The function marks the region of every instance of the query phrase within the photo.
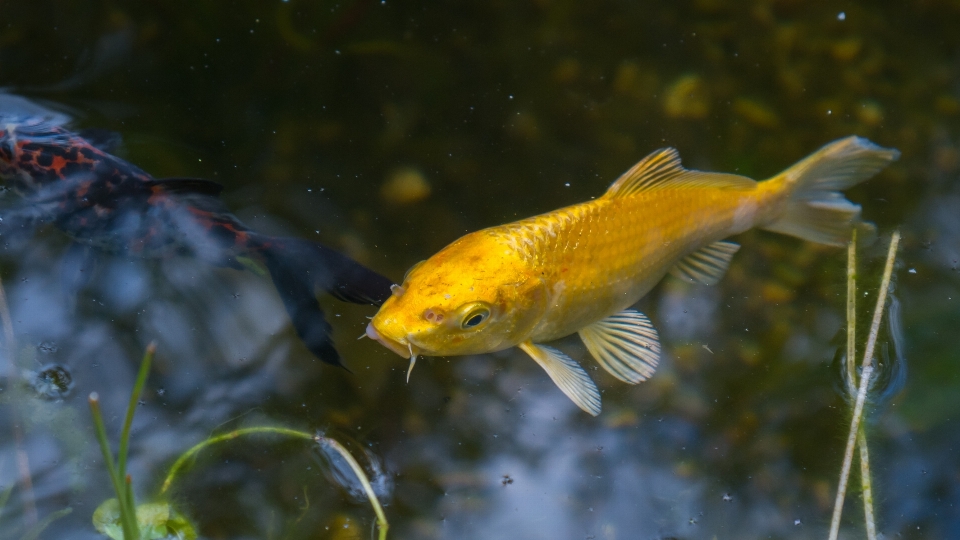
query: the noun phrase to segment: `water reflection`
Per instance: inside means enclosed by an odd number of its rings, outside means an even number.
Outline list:
[[[223,186],[207,180],[191,178],[154,178],[131,163],[116,157],[65,126],[69,117],[14,96],[0,95],[0,175],[11,190],[22,198],[4,208],[1,233],[7,241],[4,247],[13,253],[41,226],[52,222],[78,244],[70,248],[60,264],[64,282],[73,286],[69,293],[76,293],[91,273],[89,260],[98,251],[153,260],[185,255],[215,266],[238,269],[249,268],[257,272],[270,275],[300,337],[314,354],[329,364],[340,365],[338,355],[329,336],[330,328],[313,295],[321,288],[343,301],[379,305],[388,295],[389,279],[318,243],[303,239],[275,237],[254,232],[242,223],[218,200]],[[120,280],[109,296],[127,300]]]
[[[823,143],[854,132],[905,152],[896,167],[850,194],[884,235],[902,225],[904,236],[897,286],[902,334],[884,329],[885,364],[903,355],[910,363],[902,389],[878,395],[868,425],[881,531],[889,538],[960,538],[958,380],[954,331],[960,324],[960,229],[955,218],[960,203],[955,8],[941,2],[852,4],[840,8],[778,2],[655,4],[550,2],[452,5],[363,2],[328,5],[292,0],[270,4],[164,6],[73,3],[46,10],[31,2],[5,4],[0,39],[0,85],[39,89],[83,74],[79,85],[37,96],[69,106],[78,128],[105,128],[123,133],[120,155],[158,177],[204,177],[223,183],[226,207],[263,234],[320,240],[395,278],[463,233],[597,196],[618,173],[654,148],[676,145],[692,167],[764,177]],[[649,382],[629,388],[594,370],[606,409],[597,420],[580,413],[521,354],[503,353],[457,359],[422,359],[408,386],[402,359],[359,337],[373,309],[320,298],[339,350],[350,371],[323,368],[297,336],[270,281],[252,273],[218,269],[186,256],[154,261],[72,252],[60,231],[44,230],[12,243],[0,262],[18,344],[13,363],[0,359],[0,494],[21,478],[14,426],[20,426],[38,520],[71,506],[43,538],[98,538],[89,519],[97,505],[111,496],[85,405],[88,392],[99,391],[113,441],[145,343],[159,339],[158,358],[135,418],[130,470],[140,499],[151,497],[175,456],[212,433],[263,423],[341,429],[381,459],[395,486],[387,511],[395,538],[824,538],[849,414],[842,380],[844,253],[759,233],[748,233],[726,279],[715,289],[664,282],[639,306],[663,331],[664,363]],[[367,538],[373,518],[369,508],[327,482],[310,448],[261,442],[226,445],[200,457],[178,487],[177,504],[208,538]],[[59,400],[41,398],[20,376],[52,364],[70,371],[74,388]],[[0,538],[21,538],[32,513],[19,483],[0,513]],[[399,172],[416,170],[431,186],[426,196],[400,205],[381,196]],[[878,282],[883,243],[861,250],[863,283]],[[850,494],[842,533],[853,538],[863,532],[858,498]],[[97,61],[101,39],[115,39],[114,56]],[[559,343],[573,358],[586,358],[576,342]],[[87,74],[77,65],[102,65]]]

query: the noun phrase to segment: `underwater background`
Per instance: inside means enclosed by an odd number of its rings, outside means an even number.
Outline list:
[[[405,1],[67,2],[1,0],[0,7],[0,88],[67,110],[77,127],[111,130],[123,139],[119,155],[158,177],[203,177],[223,184],[226,206],[259,232],[321,240],[399,282],[407,269],[465,233],[597,197],[620,174],[657,147],[676,146],[687,167],[766,179],[833,139],[855,134],[903,152],[900,161],[847,193],[877,227],[880,239],[859,249],[858,335],[865,337],[891,231],[904,234],[878,345],[877,377],[865,409],[878,529],[886,538],[960,538],[960,38],[960,2],[806,2],[791,0],[657,2],[541,0],[438,3]],[[519,350],[469,357],[421,359],[408,385],[405,359],[360,336],[375,309],[320,297],[348,372],[319,362],[298,340],[270,280],[251,272],[215,268],[187,256],[153,260],[100,254],[78,292],[62,283],[71,241],[51,226],[20,247],[0,251],[0,271],[16,341],[4,337],[0,376],[0,507],[0,539],[26,538],[33,525],[60,511],[39,538],[100,539],[90,516],[112,493],[86,400],[98,392],[109,437],[115,444],[143,350],[153,340],[158,351],[133,424],[129,469],[139,502],[153,499],[174,459],[212,434],[258,425],[285,426],[334,437],[368,462],[394,538],[516,539],[826,538],[852,409],[845,382],[846,251],[756,230],[734,238],[742,247],[719,286],[693,286],[668,277],[638,305],[660,330],[665,356],[654,378],[637,386],[624,385],[586,361],[603,394],[604,412],[595,419],[582,412]],[[371,538],[375,518],[365,498],[318,445],[266,436],[234,439],[198,454],[167,498],[206,538]],[[851,480],[840,538],[865,537],[858,478]],[[578,360],[588,354],[575,338],[557,344]]]

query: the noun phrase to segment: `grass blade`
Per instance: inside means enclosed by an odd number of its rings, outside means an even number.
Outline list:
[[[97,439],[101,449],[105,465],[116,493],[122,493],[121,486],[112,454],[107,437],[99,402],[99,396],[97,392],[93,392],[88,396],[88,401],[95,428]]]
[[[900,238],[900,231],[895,231],[892,236],[879,293],[864,354],[862,366],[866,367],[872,364],[874,350],[878,334],[886,298],[889,292],[889,287],[894,263]]]
[[[340,454],[347,462],[361,483],[368,498],[377,516],[377,521],[380,533],[379,536],[380,540],[385,540],[389,525],[384,512],[366,474],[353,456],[336,440],[329,438],[318,436],[315,438],[319,443],[328,445]]]
[[[860,452],[861,484],[862,493],[865,518],[865,528],[868,540],[877,540],[876,527],[874,514],[872,488],[872,483],[869,460],[869,455],[866,438],[865,431],[861,425],[858,436],[858,444]]]
[[[129,445],[130,431],[138,402],[150,370],[151,363],[156,350],[156,343],[152,342],[147,347],[141,363],[135,384],[131,394],[121,434],[118,456],[118,473],[120,478],[126,477],[126,465]]]
[[[30,471],[29,458],[23,448],[23,435],[20,416],[16,407],[11,406],[10,410],[15,451],[15,457],[22,487],[22,496],[25,512],[27,524],[36,524],[38,519]],[[2,281],[0,281],[0,321],[2,325],[7,359],[11,380],[15,380],[18,372],[15,362],[17,348],[9,309]]]
[[[139,540],[139,527],[136,522],[135,507],[131,510],[125,507],[126,495],[128,488],[125,484],[121,483],[121,478],[119,474],[110,449],[99,403],[99,397],[96,392],[92,392],[88,399],[95,427],[97,437],[113,487],[121,506],[121,523],[125,540]]]
[[[0,495],[0,518],[2,518],[3,511],[15,486],[15,484],[10,484]],[[2,519],[0,519],[1,523]]]
[[[856,390],[856,326],[856,235],[856,228],[854,228],[851,240],[848,246],[847,291],[846,313],[847,317],[847,352],[846,359],[848,391],[853,395]]]
[[[869,453],[865,432],[860,424],[870,377],[873,370],[873,356],[883,311],[889,291],[891,277],[900,239],[900,231],[895,231],[891,237],[887,258],[862,362],[862,370],[857,397],[842,466],[831,524],[829,539],[836,540],[839,533],[840,520],[855,446],[859,446],[860,455],[861,482],[863,494],[866,533],[869,540],[876,540],[876,527],[873,507],[872,482],[869,461]],[[856,380],[856,374],[853,362],[855,352],[856,262],[855,233],[853,239],[848,246],[847,330],[848,334],[847,347],[847,366],[848,387],[852,388]]]
[[[259,427],[243,428],[222,435],[211,437],[193,446],[179,457],[173,465],[167,475],[160,489],[160,495],[165,494],[172,484],[181,469],[186,463],[189,460],[202,450],[214,444],[235,439],[241,436],[252,434],[258,434],[267,433],[285,435],[296,438],[310,440],[314,440],[313,434],[287,428],[264,426]]]
[[[377,525],[379,529],[379,540],[386,540],[389,526],[383,509],[375,494],[367,476],[358,462],[339,442],[333,439],[288,428],[264,426],[239,429],[225,434],[211,437],[195,445],[185,452],[174,462],[163,483],[160,490],[161,497],[166,493],[186,463],[202,450],[217,443],[232,440],[245,435],[256,434],[277,434],[316,442],[320,444],[325,444],[332,448],[344,458],[361,483],[377,517]]]
[[[867,366],[862,370],[859,390],[852,420],[844,457],[830,528],[829,540],[837,540],[842,512],[856,440],[856,436],[859,430],[864,405],[870,378],[873,370],[873,366]]]
[[[71,513],[73,508],[68,507],[52,513],[51,513],[25,533],[23,537],[19,540],[36,540],[43,531],[53,522]]]

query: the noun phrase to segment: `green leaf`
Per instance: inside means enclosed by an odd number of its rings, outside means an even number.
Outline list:
[[[167,502],[139,504],[136,509],[136,518],[142,540],[196,540],[197,536],[195,529],[191,523]],[[120,522],[120,506],[117,499],[109,499],[100,505],[93,515],[93,524],[97,531],[114,540],[125,540]]]

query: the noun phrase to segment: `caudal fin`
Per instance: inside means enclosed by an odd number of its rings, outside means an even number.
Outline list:
[[[770,180],[781,185],[788,195],[782,213],[771,223],[761,228],[823,244],[842,246],[849,241],[853,229],[859,222],[861,207],[845,199],[841,191],[870,178],[900,156],[899,150],[880,147],[864,138],[852,136],[828,144]]]
[[[354,303],[379,305],[389,297],[392,281],[337,252],[320,244],[305,239],[268,237],[256,235],[254,240],[297,333],[311,352],[323,361],[335,365],[342,366],[330,335],[332,328],[326,320],[315,295],[318,290],[324,290],[340,300]]]

